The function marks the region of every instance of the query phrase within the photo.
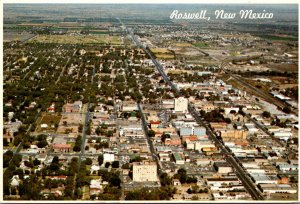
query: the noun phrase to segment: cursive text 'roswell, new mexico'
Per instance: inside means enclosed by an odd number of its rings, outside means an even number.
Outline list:
[[[228,12],[222,9],[223,10],[215,10],[214,14],[215,18],[215,19],[226,20],[235,19],[239,17],[241,19],[253,19],[251,20],[260,19],[272,19],[274,15],[272,12],[267,13],[265,9],[261,12],[255,12],[251,9],[247,10],[240,10],[239,13],[233,12]],[[208,15],[207,17],[207,10],[200,10],[202,11],[196,13],[180,12],[177,10],[173,10],[173,11],[170,16],[170,19],[179,19],[190,20],[195,19],[210,20],[210,16]]]

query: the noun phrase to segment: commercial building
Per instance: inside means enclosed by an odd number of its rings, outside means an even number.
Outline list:
[[[71,144],[53,144],[53,152],[57,153],[60,152],[70,152],[71,150]]]
[[[181,165],[185,163],[184,158],[183,160],[183,155],[182,155],[178,153],[173,153],[173,158],[174,156],[175,162],[176,164],[180,164]]]
[[[260,184],[259,187],[263,193],[271,194],[280,193],[288,193],[293,194],[297,193],[297,188],[292,188],[291,185],[285,184]]]
[[[222,130],[221,133],[220,132],[222,138],[229,138],[242,139],[246,139],[247,133],[247,131],[241,130]]]
[[[231,166],[226,162],[216,162],[215,161],[214,166],[218,173],[222,174],[226,174],[231,172],[233,171]]]
[[[134,162],[133,165],[133,181],[138,182],[139,182],[158,181],[157,170],[157,164],[154,162],[148,161],[145,161],[141,162]]]
[[[175,100],[174,104],[175,104],[174,108],[175,112],[187,112],[188,108],[188,99],[187,99],[183,97],[177,97],[179,98],[175,98]]]

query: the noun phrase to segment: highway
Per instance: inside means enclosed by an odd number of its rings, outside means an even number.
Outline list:
[[[264,198],[261,193],[257,190],[256,186],[247,175],[247,174],[243,169],[238,162],[237,158],[235,158],[217,138],[215,134],[213,132],[201,119],[198,112],[197,111],[190,102],[188,105],[188,109],[190,113],[191,113],[198,123],[206,128],[209,138],[214,141],[216,146],[220,149],[223,154],[230,155],[230,156],[226,158],[226,161],[235,169],[236,173],[236,174],[242,182],[246,190],[247,190],[254,200],[264,200]],[[160,73],[164,80],[166,82],[170,85],[171,89],[177,93],[180,93],[179,89],[176,87],[174,83],[170,81],[168,77],[165,73],[163,68],[161,65],[152,55],[138,40],[131,30],[129,29],[118,19],[120,22],[125,28],[137,46],[142,48],[152,60],[158,71]]]

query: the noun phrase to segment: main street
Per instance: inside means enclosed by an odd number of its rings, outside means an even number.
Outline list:
[[[82,158],[85,154],[85,146],[86,136],[86,132],[90,122],[90,95],[89,98],[87,106],[87,110],[85,118],[85,120],[82,132],[82,139],[81,148],[81,152],[79,156],[79,164],[78,169],[80,166],[80,164],[82,160]],[[93,68],[93,72],[91,80],[91,84],[95,83],[94,82],[95,70],[95,65]]]
[[[147,122],[146,120],[141,106],[139,102],[137,105],[139,110],[141,114],[142,123],[143,129],[147,139],[151,153],[153,160],[156,161],[158,168],[159,175],[161,172],[161,163],[156,155],[156,153],[152,140],[148,135],[148,127]]]

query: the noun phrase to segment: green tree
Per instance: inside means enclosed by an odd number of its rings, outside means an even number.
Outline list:
[[[3,138],[3,146],[8,146],[9,144],[8,140],[6,139],[8,138]]]
[[[270,112],[266,111],[265,110],[262,114],[263,117],[270,118],[271,116]]]
[[[36,157],[33,161],[34,166],[37,166],[41,164],[40,159],[39,161]]]
[[[153,130],[149,130],[148,133],[148,137],[154,137],[155,136],[155,132]]]
[[[98,156],[98,160],[100,167],[103,163],[103,161],[104,159],[102,154]]]
[[[113,161],[112,164],[112,168],[119,168],[119,161]]]
[[[105,164],[105,168],[109,168],[110,164],[111,166],[110,162],[106,162]]]
[[[92,163],[92,159],[88,158],[86,158],[85,163],[87,165],[91,165]]]
[[[292,113],[291,112],[291,108],[287,106],[283,108],[282,111],[288,114]]]
[[[43,148],[47,146],[48,144],[49,143],[45,140],[41,140],[43,141],[39,141],[37,144],[37,145],[39,148]]]

